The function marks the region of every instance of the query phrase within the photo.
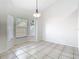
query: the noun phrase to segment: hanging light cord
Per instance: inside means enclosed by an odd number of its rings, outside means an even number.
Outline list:
[[[33,15],[34,17],[39,18],[40,16],[40,14],[38,8],[38,0],[34,0],[36,1],[36,9],[34,14]]]
[[[38,13],[38,0],[36,0],[36,13]]]

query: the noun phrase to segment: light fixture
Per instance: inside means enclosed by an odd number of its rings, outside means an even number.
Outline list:
[[[41,16],[38,10],[38,0],[36,0],[36,12],[32,15],[36,18],[39,18]]]

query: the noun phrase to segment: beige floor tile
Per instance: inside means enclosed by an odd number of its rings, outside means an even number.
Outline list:
[[[45,49],[43,48],[47,46],[45,45],[43,45],[34,49],[29,50],[28,53],[30,53],[32,55],[38,53],[40,50]]]
[[[5,55],[0,58],[2,59],[17,59],[16,55],[12,53]]]
[[[22,45],[17,45],[11,50],[6,51],[6,52],[1,55],[1,59],[73,59],[74,56],[74,59],[78,59],[79,58],[78,55],[79,57],[78,53],[79,54],[77,49],[74,48],[70,46],[66,46],[58,44],[52,43],[45,41],[41,41],[43,42],[28,42],[27,44],[25,43]]]
[[[48,54],[48,56],[54,58],[55,59],[59,58],[59,57],[61,53],[61,51],[57,50],[52,50],[51,53]]]
[[[39,52],[37,51],[39,50],[33,49],[27,52],[32,55]]]
[[[20,59],[27,59],[31,56],[25,53],[24,54],[18,55],[17,58]]]
[[[45,56],[41,59],[55,59],[48,56]]]
[[[32,56],[35,56],[37,58],[41,58],[46,55],[50,52],[51,48],[47,48],[43,50],[42,50],[37,53],[36,53]]]
[[[55,49],[62,51],[64,47],[64,45],[57,45]]]
[[[26,53],[22,50],[17,50],[13,52],[15,53],[14,54],[17,56],[21,54]]]
[[[74,59],[79,59],[79,56],[75,55],[74,54]]]
[[[74,55],[75,55],[79,56],[79,52],[78,48],[74,48]]]
[[[35,57],[31,56],[29,57],[27,58],[29,59],[37,59]]]
[[[73,58],[65,56],[60,56],[60,58],[58,59],[73,59]]]
[[[64,51],[73,53],[74,49],[74,48],[69,46],[65,46],[65,47]]]
[[[22,49],[26,52],[30,52],[29,53],[34,50],[35,52],[35,50],[38,51],[39,51],[48,45],[49,44],[44,44],[46,45],[41,45],[37,47],[32,48],[34,47],[30,48]]]
[[[71,54],[75,53],[74,52],[73,50],[66,50],[66,48],[63,52]]]
[[[66,56],[71,57],[73,58],[74,54],[70,54],[70,53],[63,52],[62,55]]]

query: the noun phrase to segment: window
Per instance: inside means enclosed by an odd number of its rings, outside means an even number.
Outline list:
[[[20,18],[16,18],[16,37],[20,37],[27,36],[28,35],[27,30],[28,29],[27,26],[27,19]]]

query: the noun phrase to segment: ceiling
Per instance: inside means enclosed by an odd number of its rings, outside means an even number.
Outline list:
[[[29,18],[32,17],[34,12],[35,12],[36,4],[36,0],[8,0],[8,4],[9,12],[15,15],[23,16],[27,17],[26,16]],[[40,14],[43,10],[45,10],[50,6],[56,2],[56,0],[38,0],[38,6]]]
[[[9,12],[10,12],[15,15],[15,16],[18,15],[18,16],[26,17],[27,18],[28,17],[28,18],[31,18],[33,16],[33,14],[35,12],[35,6],[36,4],[35,3],[36,3],[36,0],[8,0],[9,1],[9,5],[8,6],[9,6]],[[55,11],[57,13],[58,10],[58,14],[60,15],[61,12],[63,11],[60,12],[59,9],[64,11],[64,10],[66,10],[66,9],[69,10],[70,9],[70,7],[73,8],[73,6],[75,6],[77,4],[78,0],[38,0],[38,7],[39,7],[39,12],[42,13],[42,11],[44,11],[48,9],[48,7],[50,7],[53,6],[54,9],[53,10],[57,10]],[[69,7],[69,8],[65,8],[65,7]],[[56,8],[59,8],[59,9],[56,9]],[[71,6],[69,7],[69,6]],[[63,10],[63,9],[65,9]],[[28,16],[26,17],[26,16]],[[60,8],[61,7],[61,8]],[[60,12],[60,13],[59,13]],[[55,15],[55,14],[54,14]]]
[[[36,4],[36,0],[12,0],[12,3],[15,7],[20,8],[21,8],[33,11],[35,10],[35,4],[36,6],[35,2]],[[38,3],[39,11],[41,11],[45,9],[55,2],[57,0],[38,0]]]

